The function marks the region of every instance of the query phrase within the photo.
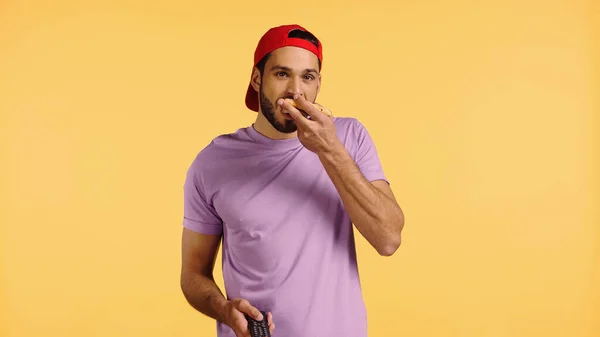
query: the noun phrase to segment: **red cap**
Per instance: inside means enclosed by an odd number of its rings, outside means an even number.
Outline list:
[[[287,46],[294,46],[306,49],[314,53],[318,58],[322,67],[322,46],[320,41],[318,41],[318,47],[311,42],[300,38],[291,38],[287,35],[293,30],[300,30],[307,31],[306,29],[296,24],[284,25],[269,29],[262,37],[259,41],[254,54],[254,67],[267,54],[279,48]],[[258,113],[259,109],[258,94],[254,89],[251,84],[249,84],[246,95],[245,101],[248,108]]]

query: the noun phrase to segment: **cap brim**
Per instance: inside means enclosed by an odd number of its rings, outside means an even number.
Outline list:
[[[254,89],[250,83],[248,87],[245,100],[246,106],[251,110],[257,112],[259,111],[258,94]]]

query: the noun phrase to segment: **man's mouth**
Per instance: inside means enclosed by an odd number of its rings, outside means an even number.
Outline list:
[[[293,120],[293,118],[288,112],[283,109],[283,107],[280,107],[283,117],[289,120]],[[309,114],[302,110],[298,108],[296,108],[303,116],[310,119],[310,118]],[[293,97],[283,97],[283,99],[289,99],[293,100]]]
[[[284,118],[289,120],[293,120],[293,118],[290,114],[290,113],[285,110],[282,106],[280,106],[280,110]],[[291,97],[282,97],[282,99],[294,99]]]
[[[293,118],[290,113],[286,111],[283,107],[280,107],[280,111],[284,118],[289,120],[293,120]]]
[[[286,112],[284,112],[282,113],[284,118],[288,120],[294,120],[292,116],[288,113]]]
[[[283,117],[289,120],[293,120],[294,119],[289,112],[288,112],[282,108],[280,108],[281,114],[282,112]],[[300,109],[296,108],[303,116],[308,118],[309,114],[304,111]]]

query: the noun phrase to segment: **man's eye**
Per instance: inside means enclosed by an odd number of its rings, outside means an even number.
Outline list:
[[[306,75],[305,78],[305,79],[310,80],[314,79],[314,76],[310,75]]]
[[[275,75],[281,77],[281,76],[285,76],[288,75],[284,72],[279,72]]]

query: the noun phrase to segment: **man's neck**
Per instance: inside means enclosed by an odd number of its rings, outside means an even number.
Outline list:
[[[297,132],[289,133],[290,134],[280,132],[274,128],[264,116],[261,112],[258,112],[255,122],[253,124],[253,128],[259,133],[271,139],[277,139],[275,140],[284,139],[289,139],[297,137]]]

